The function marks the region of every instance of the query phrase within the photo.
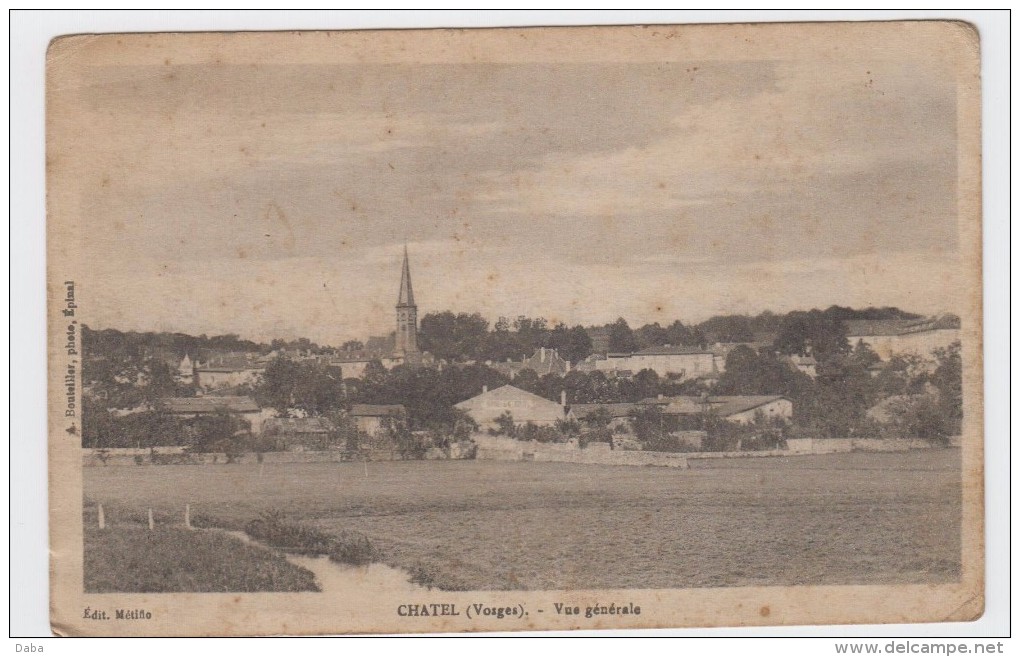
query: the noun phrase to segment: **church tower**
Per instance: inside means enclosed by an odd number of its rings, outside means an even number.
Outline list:
[[[405,244],[400,289],[396,306],[397,322],[395,340],[395,351],[400,354],[418,354],[417,331],[417,308],[415,304],[410,274],[407,249]]]

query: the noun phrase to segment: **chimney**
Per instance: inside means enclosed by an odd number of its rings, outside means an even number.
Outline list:
[[[566,390],[561,390],[561,395],[560,397],[561,401],[561,405],[562,407],[566,407],[567,403],[567,395]]]
[[[482,390],[482,394],[484,394],[488,392],[488,387],[487,385],[483,385]]]
[[[546,351],[544,347],[543,346],[540,350],[540,362],[545,362],[545,351]]]

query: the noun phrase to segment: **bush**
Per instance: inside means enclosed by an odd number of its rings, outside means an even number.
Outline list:
[[[369,538],[359,532],[344,530],[337,535],[329,534],[308,526],[297,523],[287,522],[280,511],[270,510],[245,525],[245,532],[253,539],[281,549],[312,555],[327,555],[332,561],[354,565],[364,565],[376,560],[377,553]]]
[[[359,532],[344,529],[338,536],[333,537],[333,542],[329,554],[330,561],[355,565],[367,565],[376,559],[377,555],[376,550],[367,536]]]
[[[410,582],[425,587],[430,590],[434,588],[439,590],[452,591],[461,591],[470,590],[467,584],[458,578],[444,572],[440,566],[431,562],[418,561],[409,569],[410,575]]]

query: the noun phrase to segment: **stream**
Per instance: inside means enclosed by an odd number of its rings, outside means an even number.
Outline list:
[[[380,563],[373,563],[363,566],[356,566],[334,562],[324,555],[314,556],[295,554],[255,541],[242,531],[224,531],[229,535],[248,544],[279,553],[289,562],[313,573],[316,581],[323,593],[339,593],[359,595],[366,595],[376,594],[380,591],[395,592],[419,592],[427,589],[409,581],[410,575],[407,571]]]

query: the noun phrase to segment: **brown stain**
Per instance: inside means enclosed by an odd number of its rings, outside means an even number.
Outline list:
[[[246,259],[248,254],[247,253],[246,249],[242,247],[238,247],[237,250],[237,255],[239,259]]]
[[[109,187],[111,182],[109,175],[105,175],[101,178],[100,183],[100,187]]]
[[[766,617],[770,616],[771,612],[770,607],[766,605],[767,606],[762,606],[759,611],[760,616],[765,617]]]
[[[295,236],[293,228],[286,214],[283,210],[275,201],[270,201],[264,214],[264,221],[268,224],[275,222],[281,224],[285,231],[285,237],[280,241],[279,246],[290,255],[295,251]],[[271,238],[272,233],[266,233],[265,236]]]

